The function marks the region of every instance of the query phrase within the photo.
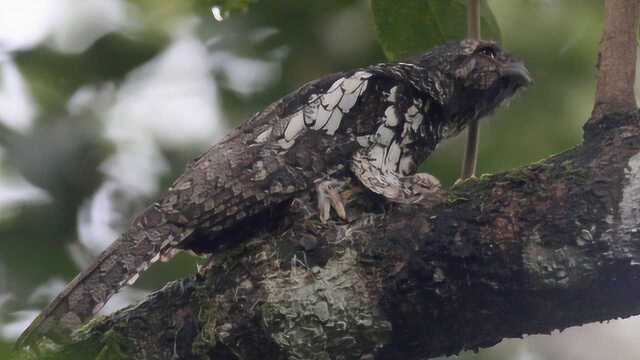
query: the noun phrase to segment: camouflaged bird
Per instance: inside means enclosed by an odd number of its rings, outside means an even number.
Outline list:
[[[458,134],[470,121],[483,117],[531,81],[525,66],[490,41],[465,40],[444,44],[404,62],[386,63],[334,74],[308,83],[265,109],[234,130],[221,142],[192,162],[161,199],[149,207],[133,221],[128,230],[103,253],[94,264],[77,276],[28,328],[16,344],[20,347],[43,335],[56,339],[66,339],[70,332],[91,318],[119,288],[134,281],[149,265],[176,248],[202,252],[213,251],[222,244],[242,240],[242,231],[258,219],[267,219],[287,207],[296,196],[313,190],[317,193],[321,221],[329,220],[332,207],[340,218],[347,217],[339,192],[344,179],[355,178],[365,187],[393,202],[414,202],[441,190],[438,181],[428,174],[416,174],[416,169],[435,149],[440,141]]]

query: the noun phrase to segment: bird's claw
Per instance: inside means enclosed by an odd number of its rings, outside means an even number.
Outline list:
[[[397,202],[404,203],[413,203],[434,204],[439,202],[443,196],[444,193],[439,180],[433,176],[427,173],[417,173],[413,175],[402,178],[404,192],[402,199],[398,199]]]
[[[319,216],[322,223],[326,223],[329,219],[331,214],[331,210],[333,207],[339,218],[346,220],[347,218],[343,200],[340,191],[344,187],[345,182],[334,180],[324,180],[317,184],[317,189]]]

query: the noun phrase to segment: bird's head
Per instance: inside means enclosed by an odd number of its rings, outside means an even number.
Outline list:
[[[425,89],[442,107],[446,121],[452,123],[446,136],[453,136],[463,129],[468,122],[482,117],[490,113],[505,100],[514,95],[518,90],[531,84],[532,80],[527,69],[522,61],[504,51],[495,42],[466,39],[458,42],[449,42],[434,48],[427,53],[411,60],[428,72],[424,83]]]

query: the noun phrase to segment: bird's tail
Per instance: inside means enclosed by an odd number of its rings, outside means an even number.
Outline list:
[[[21,335],[15,345],[16,349],[23,348],[41,337],[46,336],[56,341],[68,340],[71,332],[86,322],[103,307],[110,297],[126,284],[132,284],[153,262],[157,261],[162,252],[169,248],[171,244],[182,239],[188,235],[184,229],[169,223],[157,209],[150,207],[134,220],[128,231],[107,248],[92,265],[74,278],[65,288],[42,312]]]

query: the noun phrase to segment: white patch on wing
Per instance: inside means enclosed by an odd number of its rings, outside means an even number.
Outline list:
[[[294,141],[299,134],[304,130],[305,126],[303,112],[299,111],[293,115],[289,121],[285,130],[284,135],[284,139],[287,141]]]
[[[416,64],[403,62],[399,62],[398,64],[403,66],[408,67],[418,68],[418,66]]]
[[[400,157],[402,152],[400,145],[395,141],[389,146],[384,163],[384,170],[391,172],[396,172],[400,161]]]
[[[410,145],[430,131],[425,126],[434,126],[431,122],[424,123],[424,115],[430,105],[419,98],[409,99],[402,97],[402,88],[394,86],[382,95],[386,97],[388,105],[382,116],[378,118],[378,126],[374,134],[356,136],[357,143],[364,148],[355,154],[352,160],[352,169],[362,184],[371,190],[388,198],[398,198],[404,196],[401,177],[415,174],[417,166],[415,154]],[[407,105],[406,100],[410,101]]]
[[[268,129],[258,135],[255,140],[256,143],[263,143],[267,141],[272,132],[273,128],[271,127],[268,128]]]
[[[397,117],[395,108],[393,105],[386,108],[384,118],[385,116],[385,121],[386,125],[390,127],[394,127],[398,125],[399,121],[398,117]]]
[[[351,78],[345,80],[343,83],[342,90],[348,93],[354,93],[358,92],[363,83],[366,83],[366,81],[362,79],[353,77],[349,77]]]
[[[422,99],[413,99],[411,104],[404,112],[399,114],[396,102],[400,92],[396,87],[392,87],[386,95],[388,101],[393,103],[386,108],[381,122],[374,135],[363,135],[356,138],[360,145],[367,148],[367,161],[381,172],[381,176],[388,176],[393,177],[413,175],[417,168],[413,155],[407,146],[415,141],[420,135],[424,119],[423,113],[424,108],[428,108],[428,103],[423,105]],[[400,133],[398,126],[402,126],[402,132]]]
[[[311,94],[306,102],[310,104],[316,102],[319,98],[320,100],[321,95],[322,94]],[[339,80],[335,82],[338,83],[336,82],[341,81]],[[333,84],[332,87],[333,89]],[[342,78],[341,80],[343,80]],[[335,86],[335,83],[334,84]],[[330,89],[331,91],[331,88]]]
[[[323,128],[324,128],[333,112],[333,109],[329,110],[328,110],[322,106],[318,106],[316,113],[316,117],[314,125],[310,127],[313,130],[319,130]]]
[[[366,87],[367,81],[365,81],[373,75],[363,71],[358,71],[348,78],[344,80],[341,87],[345,92],[349,93],[353,93],[357,91],[361,92],[364,91],[363,87]]]
[[[342,117],[342,112],[339,111],[341,110],[334,110],[325,127],[327,134],[332,135],[336,132],[340,124]]]
[[[395,103],[397,99],[397,96],[398,86],[393,86],[389,91],[389,92],[387,96],[387,101],[392,102],[390,103]]]
[[[332,85],[327,92],[328,93],[330,93],[334,91],[339,87],[341,86],[345,79],[346,78],[341,78],[337,80],[332,84]],[[311,98],[310,100],[312,100]]]
[[[321,96],[321,102],[325,109],[335,109],[340,102],[344,93],[340,90],[336,90],[328,92],[325,95]]]
[[[385,146],[389,145],[394,137],[395,134],[393,130],[383,125],[378,128],[378,129],[376,133],[376,141],[377,143]]]
[[[373,74],[364,71],[359,71],[354,74],[358,76],[362,79],[368,79],[373,76],[371,75]]]
[[[359,97],[360,93],[356,94],[352,93],[344,93],[343,97],[338,106],[339,106],[340,110],[344,113],[348,112],[355,104],[357,100]]]
[[[380,169],[383,167],[385,155],[386,152],[384,147],[380,146],[373,146],[375,147],[371,148],[368,155],[370,156],[370,162],[376,167]]]
[[[408,124],[410,124],[411,128],[414,132],[418,131],[418,130],[421,125],[423,120],[423,116],[415,105],[412,105],[407,111],[406,115],[405,113],[405,118]]]
[[[140,275],[139,273],[136,273],[127,280],[127,285],[131,286],[132,285],[136,282]]]
[[[362,71],[358,71],[349,77],[336,80],[324,94],[314,94],[310,95],[307,101],[307,105],[299,112],[293,115],[286,127],[284,133],[284,137],[278,141],[278,145],[283,149],[287,149],[293,146],[296,138],[303,133],[304,128],[307,127],[313,130],[323,130],[329,135],[334,135],[339,128],[344,115],[349,112],[366,89],[368,81],[372,74]]]

